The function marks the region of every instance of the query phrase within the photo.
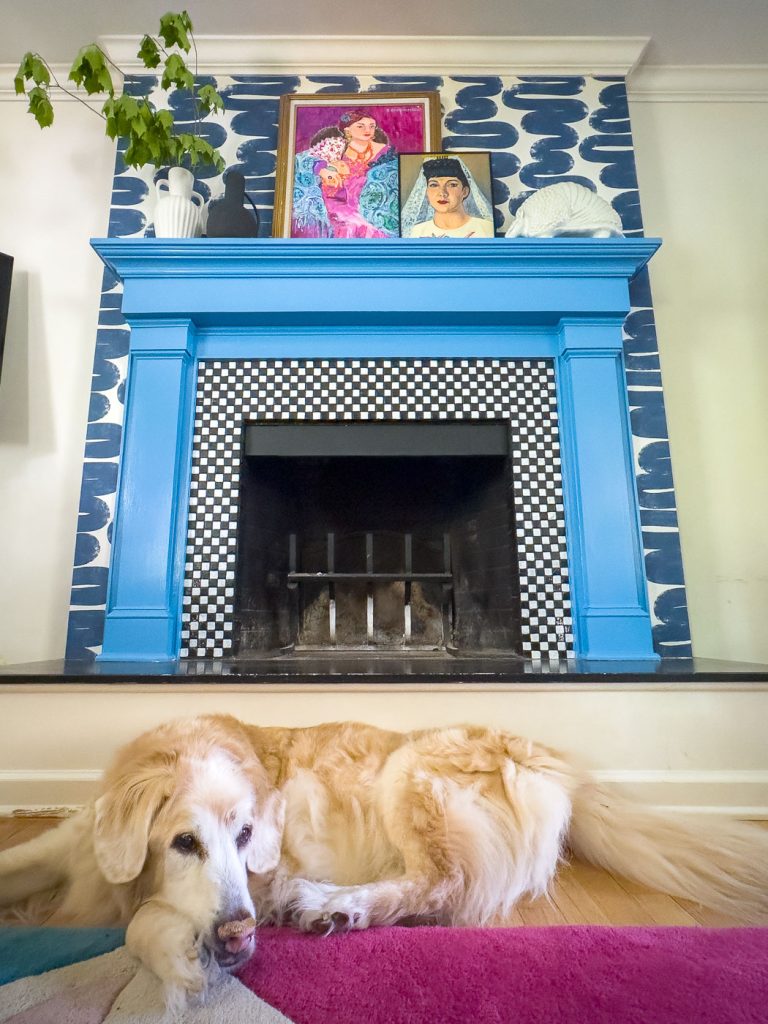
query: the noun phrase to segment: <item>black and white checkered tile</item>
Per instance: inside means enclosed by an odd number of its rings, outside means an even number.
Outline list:
[[[182,657],[223,657],[232,652],[239,483],[243,424],[255,420],[418,420],[509,419],[512,428],[516,532],[520,574],[522,653],[532,658],[566,658],[573,646],[554,369],[550,360],[460,359],[304,359],[284,360],[201,361],[199,368],[182,621]]]

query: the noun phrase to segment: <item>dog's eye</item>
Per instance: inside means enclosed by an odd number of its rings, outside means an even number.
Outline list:
[[[236,844],[238,848],[243,848],[249,841],[252,835],[252,827],[246,823],[243,827],[237,837]]]
[[[175,836],[171,844],[172,848],[185,854],[191,854],[197,852],[198,846],[196,837],[190,833],[182,833]]]

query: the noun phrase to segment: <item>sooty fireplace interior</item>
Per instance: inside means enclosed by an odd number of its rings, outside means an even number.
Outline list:
[[[492,420],[480,423],[450,422],[259,423],[247,425],[241,476],[235,611],[235,648],[240,656],[267,651],[370,650],[520,652],[520,608],[508,422]]]

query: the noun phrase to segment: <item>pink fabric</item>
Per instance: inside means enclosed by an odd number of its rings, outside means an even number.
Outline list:
[[[237,976],[253,991],[299,1024],[525,1024],[767,1024],[768,1018],[768,929],[711,930],[688,928],[612,928],[575,925],[571,927],[500,929],[386,928],[324,938],[278,929],[260,930],[256,954]]]

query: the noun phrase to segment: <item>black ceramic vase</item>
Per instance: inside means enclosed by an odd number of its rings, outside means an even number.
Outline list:
[[[245,182],[244,176],[239,171],[231,170],[225,175],[225,194],[209,202],[206,237],[257,237],[259,222],[258,213],[250,197],[246,195],[244,188]],[[252,205],[252,211],[245,209],[244,204],[246,200]]]

